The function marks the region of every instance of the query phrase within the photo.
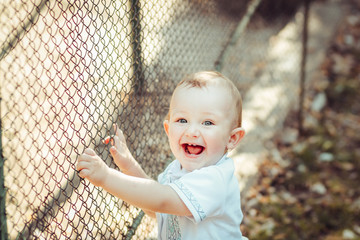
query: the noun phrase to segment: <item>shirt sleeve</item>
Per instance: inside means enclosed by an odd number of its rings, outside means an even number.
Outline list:
[[[194,171],[185,175],[179,179],[169,184],[177,193],[192,214],[194,223],[197,223],[203,220],[207,217],[220,214],[225,201],[227,189],[226,179],[224,176],[223,172],[213,165],[199,170]]]

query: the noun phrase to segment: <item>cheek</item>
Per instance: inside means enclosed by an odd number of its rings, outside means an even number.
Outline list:
[[[225,133],[217,132],[215,133],[209,134],[207,137],[207,144],[210,151],[215,152],[222,151],[226,148],[228,141],[228,137],[223,134]]]
[[[181,135],[181,129],[179,127],[171,126],[170,126],[168,134],[169,141],[172,142],[178,142]]]
[[[208,141],[208,145],[209,151],[210,151],[215,153],[220,151],[222,152],[225,148],[225,146],[222,141],[220,141],[215,139],[210,142],[210,144]]]

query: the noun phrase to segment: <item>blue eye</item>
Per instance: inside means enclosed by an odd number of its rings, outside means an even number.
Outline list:
[[[209,121],[205,121],[203,124],[206,126],[209,126],[214,125],[213,122]]]
[[[182,123],[187,123],[187,120],[185,119],[178,119],[177,122]]]

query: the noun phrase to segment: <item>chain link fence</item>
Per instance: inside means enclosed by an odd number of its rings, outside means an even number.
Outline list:
[[[284,5],[258,0],[249,1],[157,0],[94,0],[90,1],[42,0],[2,0],[0,5],[1,146],[1,239],[147,239],[156,238],[156,223],[136,208],[79,178],[75,169],[76,158],[87,147],[93,148],[111,167],[115,167],[102,140],[112,133],[112,124],[117,123],[126,136],[130,149],[147,173],[155,178],[172,158],[162,126],[171,93],[176,84],[184,75],[195,71],[217,69],[234,81],[245,97],[253,85],[260,83],[266,86],[289,83],[288,73],[298,79],[301,54],[301,28],[295,28],[286,61],[277,59],[284,53],[276,52],[276,38],[303,1],[280,1]],[[290,92],[277,96],[283,97]],[[267,78],[262,77],[265,71]]]

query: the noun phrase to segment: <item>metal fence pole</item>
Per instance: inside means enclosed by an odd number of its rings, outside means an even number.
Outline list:
[[[143,61],[142,59],[141,36],[141,17],[140,12],[141,8],[139,0],[131,0],[130,3],[131,4],[130,11],[130,18],[132,30],[131,42],[133,50],[132,56],[133,68],[134,73],[133,74],[134,78],[133,81],[133,85],[135,93],[141,94],[144,83]]]
[[[306,63],[307,53],[308,31],[308,20],[309,16],[310,0],[304,0],[304,18],[303,23],[302,44],[302,54],[300,74],[300,85],[299,106],[298,116],[299,132],[301,136],[304,132],[303,127],[303,118],[305,90],[305,85]]]
[[[127,240],[131,240],[133,236],[134,236],[136,231],[138,227],[141,223],[142,219],[145,215],[145,213],[141,210],[134,220],[132,225],[130,227],[125,239]]]
[[[225,59],[227,58],[229,54],[232,49],[231,47],[235,45],[243,32],[244,32],[249,22],[257,8],[263,0],[253,0],[248,4],[246,14],[242,17],[240,22],[238,24],[225,46],[221,52],[219,57],[215,62],[215,70],[220,72],[222,70]]]
[[[3,240],[8,239],[7,227],[6,208],[6,191],[5,184],[4,167],[5,159],[3,155],[2,146],[2,122],[0,118],[0,231],[1,231],[0,235],[0,239]],[[0,105],[1,103],[1,95],[0,97]],[[1,106],[0,108],[0,116],[1,114]]]

